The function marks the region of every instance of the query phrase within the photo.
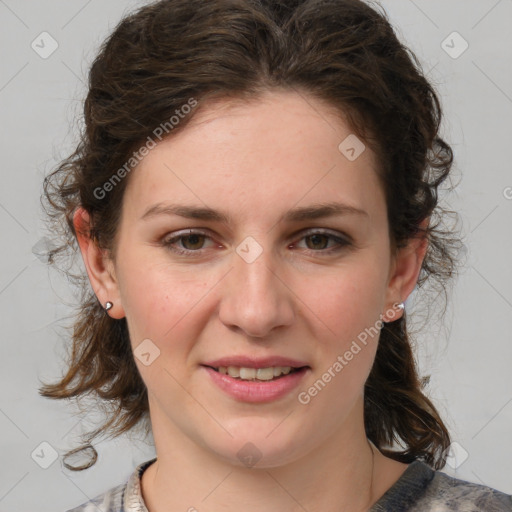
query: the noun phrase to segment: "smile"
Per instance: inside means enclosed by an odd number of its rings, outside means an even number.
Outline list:
[[[299,370],[299,368],[293,368],[289,366],[284,367],[278,366],[274,367],[258,368],[238,367],[232,366],[226,367],[220,366],[222,367],[215,368],[219,373],[243,380],[250,380],[269,381]]]
[[[262,403],[274,401],[289,395],[301,382],[311,369],[305,366],[300,368],[282,367],[251,368],[243,367],[222,367],[216,368],[202,365],[200,368],[206,372],[211,380],[222,392],[238,401],[253,403]],[[258,377],[258,372],[263,378]]]

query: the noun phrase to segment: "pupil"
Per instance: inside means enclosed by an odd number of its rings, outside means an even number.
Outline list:
[[[309,239],[312,240],[314,245],[321,243],[321,240],[318,240],[323,238],[325,242],[326,235],[324,235],[320,234],[310,235]]]
[[[198,239],[199,239],[204,235],[194,234],[190,234],[192,235],[187,235],[185,238],[185,240],[187,244],[191,241],[191,245],[195,245],[199,243]]]

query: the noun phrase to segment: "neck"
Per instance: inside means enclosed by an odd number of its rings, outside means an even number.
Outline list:
[[[154,438],[158,459],[144,473],[142,479],[142,493],[146,505],[151,512],[170,510],[198,511],[211,510],[257,512],[263,507],[291,512],[314,512],[367,511],[392,483],[376,482],[376,469],[382,471],[384,458],[364,434],[364,425],[355,425],[342,429],[329,437],[320,445],[300,458],[279,464],[246,467],[230,460],[226,460],[199,445],[168,424],[166,432],[155,430],[155,425],[163,425],[152,417]]]

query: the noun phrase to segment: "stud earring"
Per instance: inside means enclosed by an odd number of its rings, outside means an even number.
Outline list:
[[[107,301],[104,307],[105,311],[106,311],[110,310],[113,306],[113,303],[109,301]]]
[[[394,309],[399,309],[397,310],[401,311],[405,310],[405,305],[402,301],[401,303],[395,303],[393,306]],[[391,323],[389,322],[388,322],[384,320],[384,323]],[[392,323],[395,320],[391,320]],[[388,310],[388,314],[390,311],[391,310]]]

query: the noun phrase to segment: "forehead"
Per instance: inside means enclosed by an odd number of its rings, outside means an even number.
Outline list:
[[[273,92],[251,101],[221,101],[201,106],[185,129],[158,143],[132,172],[125,199],[130,203],[130,210],[141,215],[147,205],[171,200],[231,209],[239,216],[258,216],[271,213],[282,215],[283,207],[323,201],[340,201],[378,213],[380,189],[376,171],[376,159],[373,152],[354,136],[350,128],[334,110],[316,99],[292,92]],[[347,146],[355,146],[357,158],[347,159]]]

